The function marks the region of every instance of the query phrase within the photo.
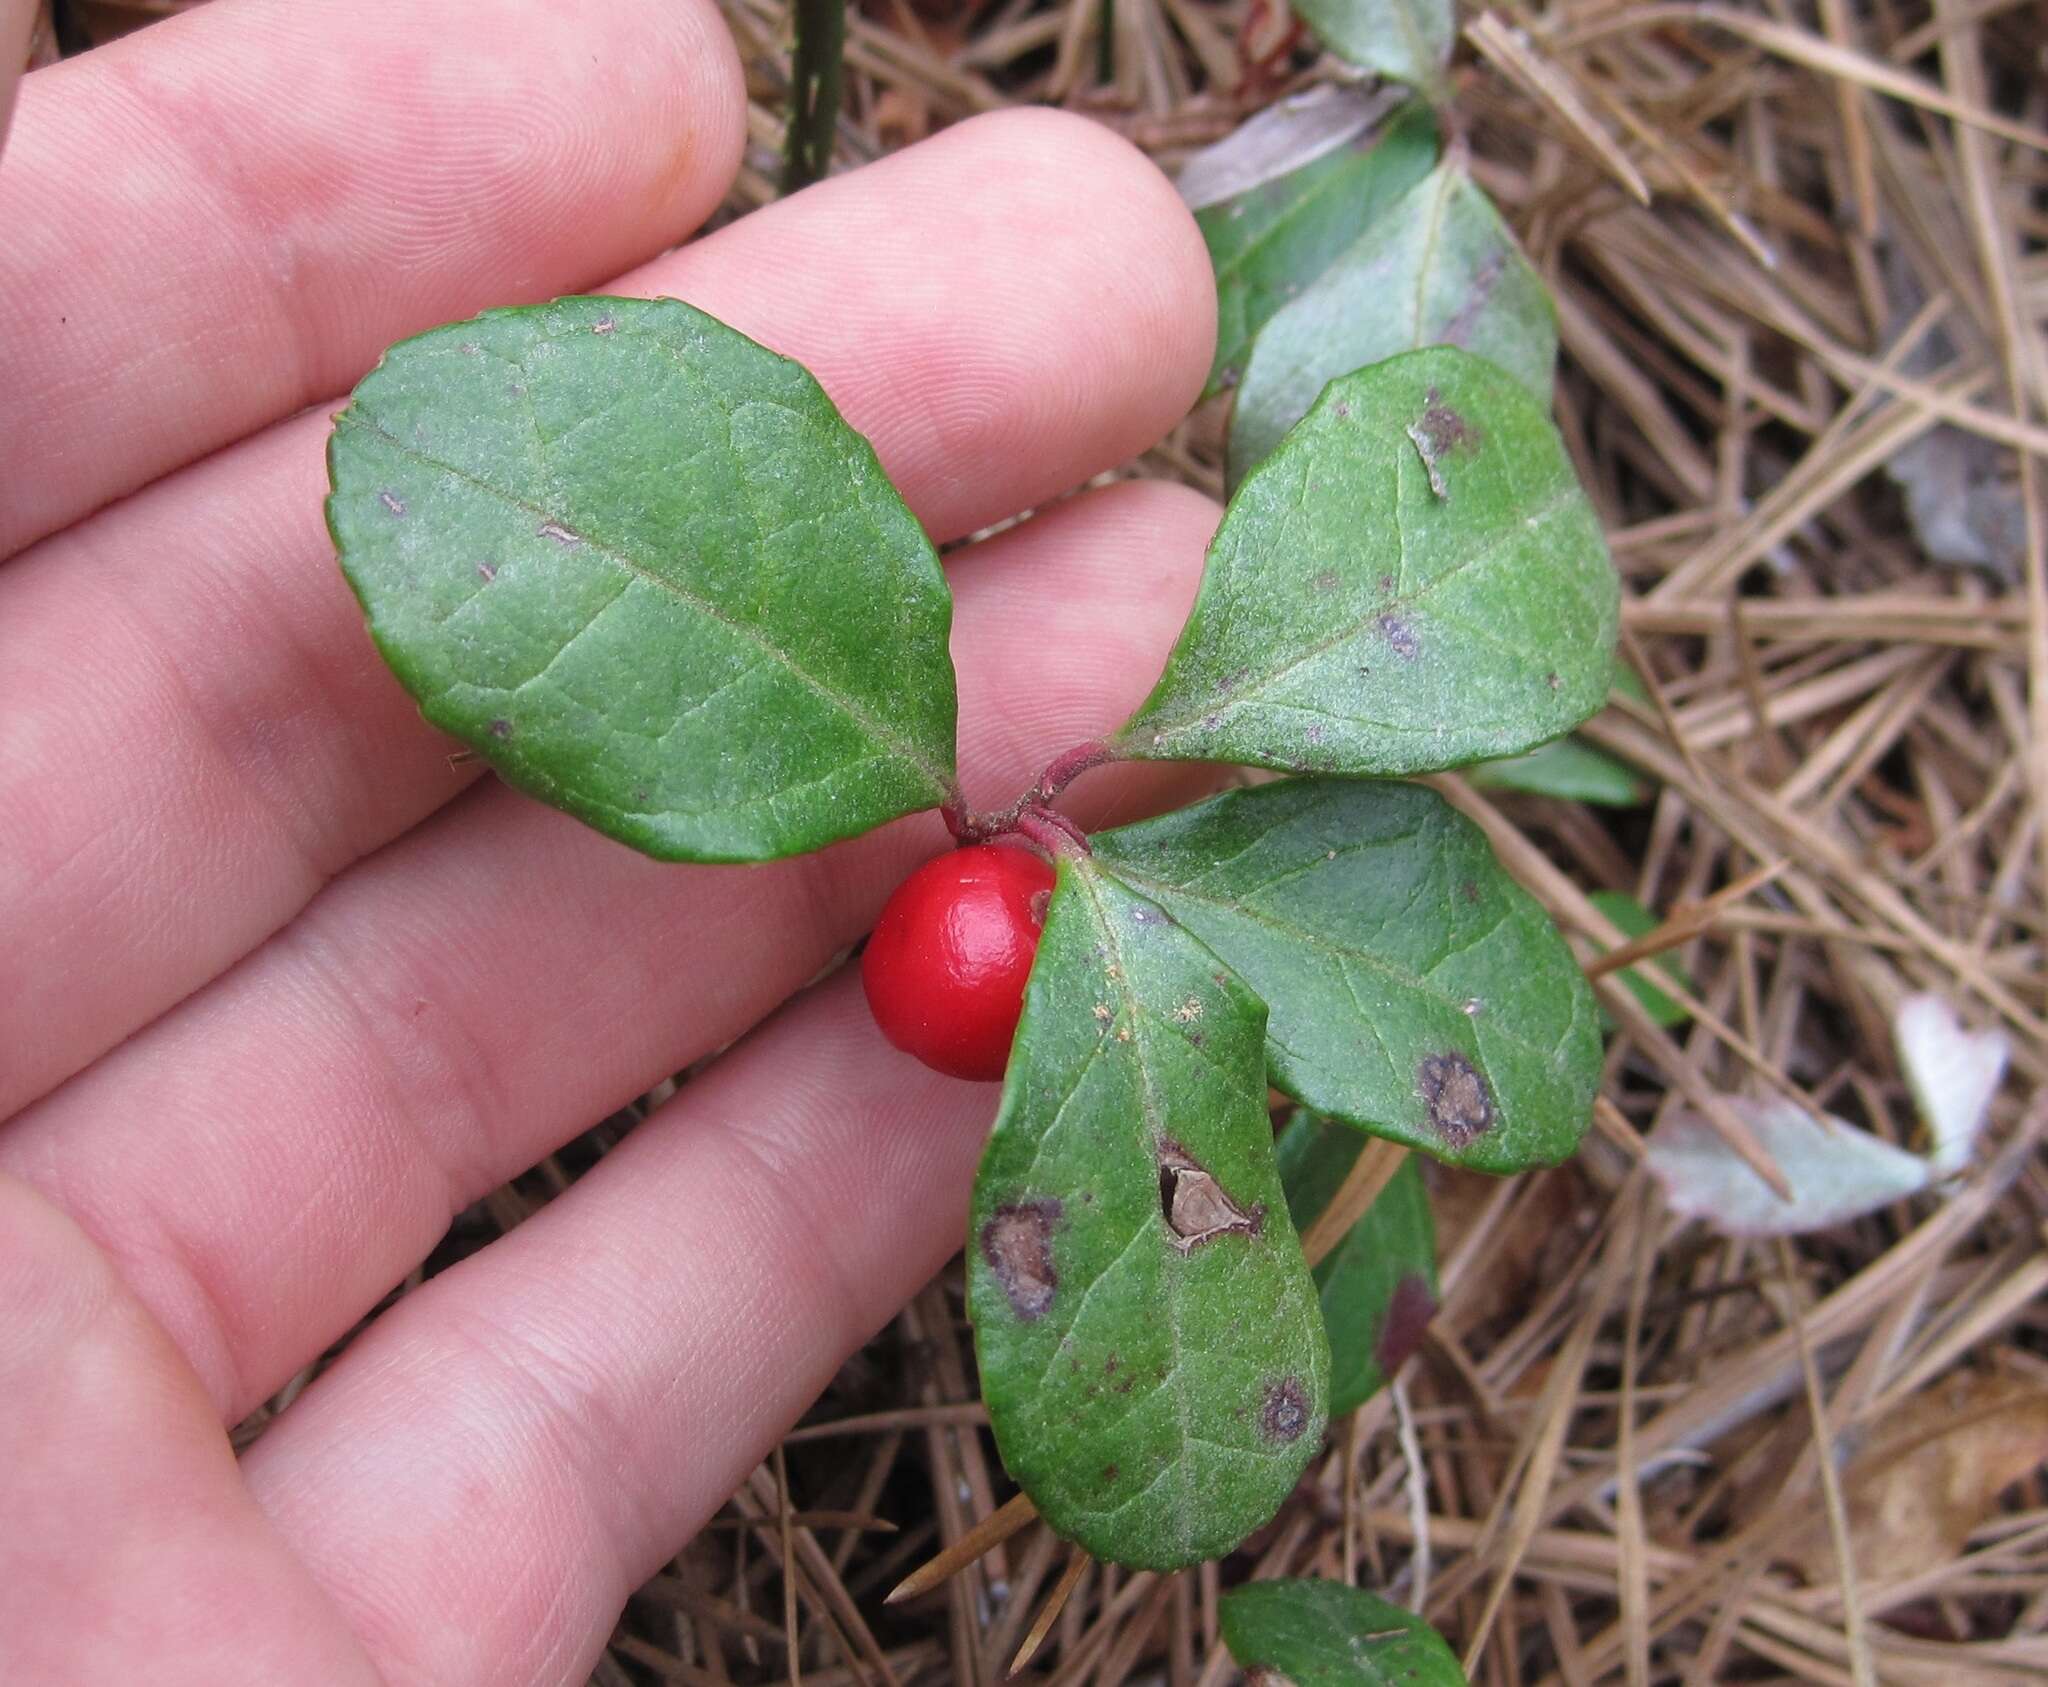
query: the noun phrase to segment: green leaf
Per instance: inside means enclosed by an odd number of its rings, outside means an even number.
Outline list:
[[[1549,407],[1557,343],[1554,307],[1547,290],[1489,200],[1456,162],[1445,162],[1411,189],[1267,323],[1245,368],[1232,415],[1227,465],[1233,486],[1274,449],[1332,379],[1411,349],[1436,344],[1453,344],[1497,363],[1522,382],[1545,409]]]
[[[1122,880],[1166,909],[1266,1001],[1268,1067],[1274,1084],[1317,1111],[1451,1162],[1499,1174],[1560,1161],[1572,1152],[1589,1121],[1600,1074],[1601,1050],[1594,999],[1568,947],[1534,900],[1501,870],[1480,831],[1426,786],[1339,779],[1272,782],[1094,837],[1095,856]]]
[[[1275,312],[1296,296],[1375,220],[1429,171],[1437,150],[1434,118],[1425,105],[1411,101],[1385,121],[1299,168],[1195,213],[1215,269],[1218,299],[1217,347],[1207,390],[1212,393],[1231,386],[1241,377],[1253,337]]]
[[[1475,787],[1513,790],[1616,808],[1639,807],[1649,799],[1649,786],[1626,765],[1574,736],[1553,741],[1517,758],[1478,764],[1465,775]]]
[[[1211,545],[1201,592],[1156,689],[1118,736],[1119,752],[1132,758],[1233,761],[1294,771],[1407,774],[1520,753],[1569,730],[1605,703],[1618,624],[1618,585],[1595,518],[1548,416],[1510,376],[1466,352],[1432,347],[1334,381],[1311,413],[1237,492]]]
[[[1452,0],[1296,0],[1294,9],[1324,45],[1341,58],[1365,70],[1433,92],[1440,91],[1456,32]]]
[[[1451,1648],[1421,1617],[1357,1588],[1321,1580],[1269,1580],[1247,1583],[1222,1594],[1219,1610],[1220,1628],[1232,1656],[1249,1674],[1248,1687],[1460,1687],[1467,1681]]]
[[[1660,1028],[1671,1029],[1689,1021],[1690,1012],[1652,982],[1658,972],[1687,992],[1696,994],[1695,984],[1673,955],[1665,954],[1628,969],[1622,975],[1624,983]],[[1601,890],[1593,892],[1588,899],[1629,939],[1642,938],[1662,923],[1659,917],[1625,892]],[[1611,1030],[1614,1025],[1602,1008],[1603,1023]]]
[[[1417,1347],[1440,1302],[1434,1225],[1420,1163],[1405,1155],[1398,1171],[1369,1208],[1314,1271],[1332,1354],[1330,1411],[1334,1418],[1352,1411],[1378,1391]],[[1303,1232],[1330,1203],[1366,1144],[1357,1130],[1299,1109],[1275,1146],[1281,1175],[1296,1228]]]
[[[1649,708],[1654,706],[1654,700],[1646,684],[1624,657],[1617,651],[1611,689]]]
[[[1109,1562],[1158,1569],[1183,1568],[1228,1551],[1277,1512],[1323,1438],[1329,1359],[1314,1292],[1279,1182],[1266,1106],[1263,1004],[1169,916],[1085,859],[1061,862],[993,1132],[976,1179],[969,1233],[968,1295],[984,1394],[1003,1461],[1056,1532]]]
[[[809,373],[680,301],[582,298],[490,314],[400,343],[358,387],[331,437],[329,525],[378,647],[433,723],[474,745],[508,781],[648,854],[672,860],[756,861],[811,849],[943,800],[952,775],[955,698],[948,648],[951,600],[932,547],[861,436],[846,426]]]

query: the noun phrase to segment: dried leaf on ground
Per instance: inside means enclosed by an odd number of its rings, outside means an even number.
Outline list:
[[[2048,1461],[2048,1383],[1985,1373],[1963,1373],[1913,1395],[1861,1434],[1842,1478],[1856,1578],[1870,1590],[1910,1582],[1962,1555],[1973,1531],[1994,1514],[1999,1495]],[[1839,1579],[1834,1541],[1823,1519],[1817,1519],[1779,1554],[1817,1586]]]
[[[1735,1236],[1791,1236],[1836,1226],[1922,1191],[1933,1178],[1929,1161],[1830,1115],[1824,1124],[1787,1099],[1730,1098],[1726,1102],[1784,1174],[1793,1191],[1791,1200],[1780,1199],[1704,1117],[1689,1111],[1674,1111],[1659,1124],[1648,1142],[1646,1162],[1662,1183],[1671,1209]]]

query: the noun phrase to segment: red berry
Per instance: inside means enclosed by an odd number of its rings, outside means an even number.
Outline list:
[[[973,1080],[999,1080],[1007,1064],[1054,877],[1050,864],[1022,848],[979,844],[935,858],[910,875],[890,897],[870,938],[863,959],[863,981],[873,1016],[889,1042],[941,1073]]]

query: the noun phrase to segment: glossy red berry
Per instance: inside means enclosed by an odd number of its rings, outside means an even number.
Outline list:
[[[863,957],[863,980],[873,1017],[890,1042],[943,1074],[975,1080],[999,1080],[1007,1063],[1055,874],[1049,863],[1027,850],[995,844],[956,849],[923,865],[889,897]]]

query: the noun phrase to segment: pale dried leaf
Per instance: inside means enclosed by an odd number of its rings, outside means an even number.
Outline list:
[[[1703,1219],[1726,1233],[1750,1236],[1801,1234],[1843,1223],[1924,1189],[1933,1177],[1929,1162],[1836,1118],[1824,1126],[1787,1100],[1730,1098],[1728,1103],[1783,1172],[1794,1194],[1782,1201],[1701,1116],[1679,1111],[1660,1124],[1647,1143],[1647,1163],[1663,1184],[1670,1207],[1685,1216]]]
[[[1302,167],[1366,133],[1407,96],[1404,89],[1383,87],[1368,91],[1350,83],[1318,86],[1267,107],[1220,141],[1191,156],[1176,177],[1180,195],[1191,211],[1219,204]]]

